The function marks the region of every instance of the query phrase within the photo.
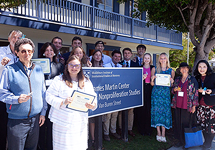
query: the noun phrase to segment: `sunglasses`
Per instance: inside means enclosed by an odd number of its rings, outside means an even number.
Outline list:
[[[74,68],[79,69],[80,68],[80,64],[74,64],[76,65],[70,64],[67,65],[71,68]]]
[[[21,50],[22,55],[23,54],[26,54],[28,51],[28,54],[32,54],[34,52],[31,50]]]

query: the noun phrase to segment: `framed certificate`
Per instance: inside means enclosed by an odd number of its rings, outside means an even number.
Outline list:
[[[35,59],[31,59],[32,62],[36,64],[41,66],[44,74],[47,75],[51,74],[51,65],[50,58],[39,58]]]
[[[70,109],[73,109],[78,111],[87,112],[88,110],[89,109],[85,106],[86,102],[90,103],[94,103],[93,102],[95,98],[95,96],[75,90],[74,89],[72,96],[71,96],[73,99],[72,103],[68,104],[66,107]]]
[[[171,75],[167,74],[156,74],[155,85],[160,86],[166,86],[170,87],[171,83],[170,79],[171,77]]]

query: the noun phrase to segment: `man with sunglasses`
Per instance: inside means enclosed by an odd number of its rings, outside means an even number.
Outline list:
[[[2,73],[2,72],[5,67],[6,66],[14,63],[18,61],[18,59],[15,55],[14,48],[15,42],[23,36],[22,32],[18,30],[12,30],[9,34],[8,38],[9,44],[8,46],[0,47],[0,77]],[[0,150],[5,150],[6,148],[7,130],[7,118],[8,118],[6,110],[6,104],[2,102],[0,102],[0,121],[1,119],[0,128]]]
[[[8,115],[7,133],[8,145],[8,150],[21,150],[25,149],[36,150],[38,141],[39,133],[39,126],[42,126],[45,120],[45,115],[47,107],[47,104],[45,100],[45,90],[44,75],[41,67],[32,63],[31,59],[33,55],[35,46],[31,40],[26,38],[17,40],[15,44],[14,48],[16,56],[20,59],[15,63],[5,67],[2,73],[2,76],[0,80],[0,100],[6,104]]]

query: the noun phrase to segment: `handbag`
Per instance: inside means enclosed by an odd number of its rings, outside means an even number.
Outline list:
[[[192,127],[192,123],[193,119],[195,116],[194,114],[191,114],[191,118],[189,124],[189,128],[184,128],[185,140],[185,146],[183,147],[187,148],[192,147],[199,146],[203,145],[204,141],[204,138],[201,126],[196,126]]]

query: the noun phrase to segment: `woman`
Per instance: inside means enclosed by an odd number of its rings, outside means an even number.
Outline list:
[[[51,109],[49,115],[50,120],[53,122],[53,149],[58,149],[69,150],[73,149],[86,150],[87,148],[88,130],[87,126],[88,122],[88,112],[83,112],[70,109],[66,107],[68,104],[72,103],[73,100],[71,96],[74,90],[75,90],[92,95],[96,95],[91,81],[84,76],[81,62],[77,56],[70,56],[65,67],[64,74],[59,76],[55,77],[52,83],[46,93],[46,98],[47,102],[51,105]],[[86,108],[90,109],[95,110],[97,106],[97,97],[92,104],[88,103],[85,104]]]
[[[165,131],[165,129],[170,129],[172,126],[172,121],[171,108],[170,103],[171,105],[170,92],[170,87],[166,86],[159,86],[155,85],[154,81],[156,77],[156,74],[167,74],[171,75],[170,81],[172,85],[173,81],[174,83],[173,77],[174,79],[175,74],[174,70],[171,69],[167,54],[165,53],[161,53],[159,56],[159,57],[156,70],[151,72],[151,85],[154,86],[152,90],[151,103],[151,127],[155,127],[157,130],[157,135],[156,137],[157,141],[162,142],[166,142]]]
[[[143,57],[143,71],[144,89],[144,106],[136,108],[135,115],[137,116],[138,130],[141,135],[148,135],[150,136],[152,131],[151,130],[151,97],[152,87],[150,83],[151,81],[151,72],[155,72],[155,68],[156,67],[152,66],[152,58],[150,53],[145,53]]]
[[[102,56],[102,52],[99,50],[95,50],[92,55],[92,57],[91,64],[92,62],[92,67],[102,67],[103,65]],[[92,146],[96,145],[95,144],[95,117],[93,117],[89,119],[90,131],[91,136],[92,140]]]
[[[69,57],[73,55],[74,55],[78,56],[81,61],[82,65],[82,67],[91,67],[92,65],[92,64],[89,60],[89,58],[85,53],[84,49],[82,47],[76,46],[78,47],[74,47],[71,52]]]
[[[102,56],[102,52],[99,50],[95,50],[92,55],[92,57],[91,64],[92,62],[92,67],[102,67],[103,65]]]
[[[215,131],[215,97],[213,96],[215,93],[215,74],[213,73],[211,68],[206,60],[200,60],[197,64],[194,74],[198,83],[199,90],[198,88],[199,96],[199,106],[197,110],[197,122],[202,126],[204,138],[205,138],[205,143],[204,141],[203,148],[205,149],[209,149],[211,146],[212,141],[214,137]]]
[[[49,42],[46,42],[42,47],[40,50],[40,53],[39,58],[50,58],[51,64],[51,74],[49,75],[45,75],[45,76],[46,81],[48,79],[52,79],[56,76],[61,74],[62,72],[63,74],[63,64],[57,62],[57,50],[55,46],[53,46],[55,45]],[[50,85],[45,85],[48,86]]]
[[[185,145],[184,128],[189,128],[189,125],[191,117],[190,113],[194,113],[196,109],[196,106],[198,106],[198,84],[195,78],[195,77],[189,75],[190,69],[190,68],[187,63],[184,62],[180,64],[179,69],[181,75],[183,75],[176,78],[172,89],[172,94],[173,92],[174,96],[172,100],[172,106],[175,110],[175,120],[174,124],[175,136],[177,140],[178,138],[179,143],[178,143],[174,146],[179,147]]]
[[[62,64],[57,62],[57,50],[53,43],[47,42],[41,47],[40,52],[39,58],[50,58],[51,64],[51,74],[47,75],[45,75],[46,85],[47,88],[49,86],[51,82],[54,77],[63,73],[63,66]],[[48,107],[46,114],[46,119],[44,125],[40,127],[40,132],[38,145],[39,149],[44,150],[47,148],[48,149],[52,149],[52,124],[48,118],[48,114],[51,106],[49,104]]]

